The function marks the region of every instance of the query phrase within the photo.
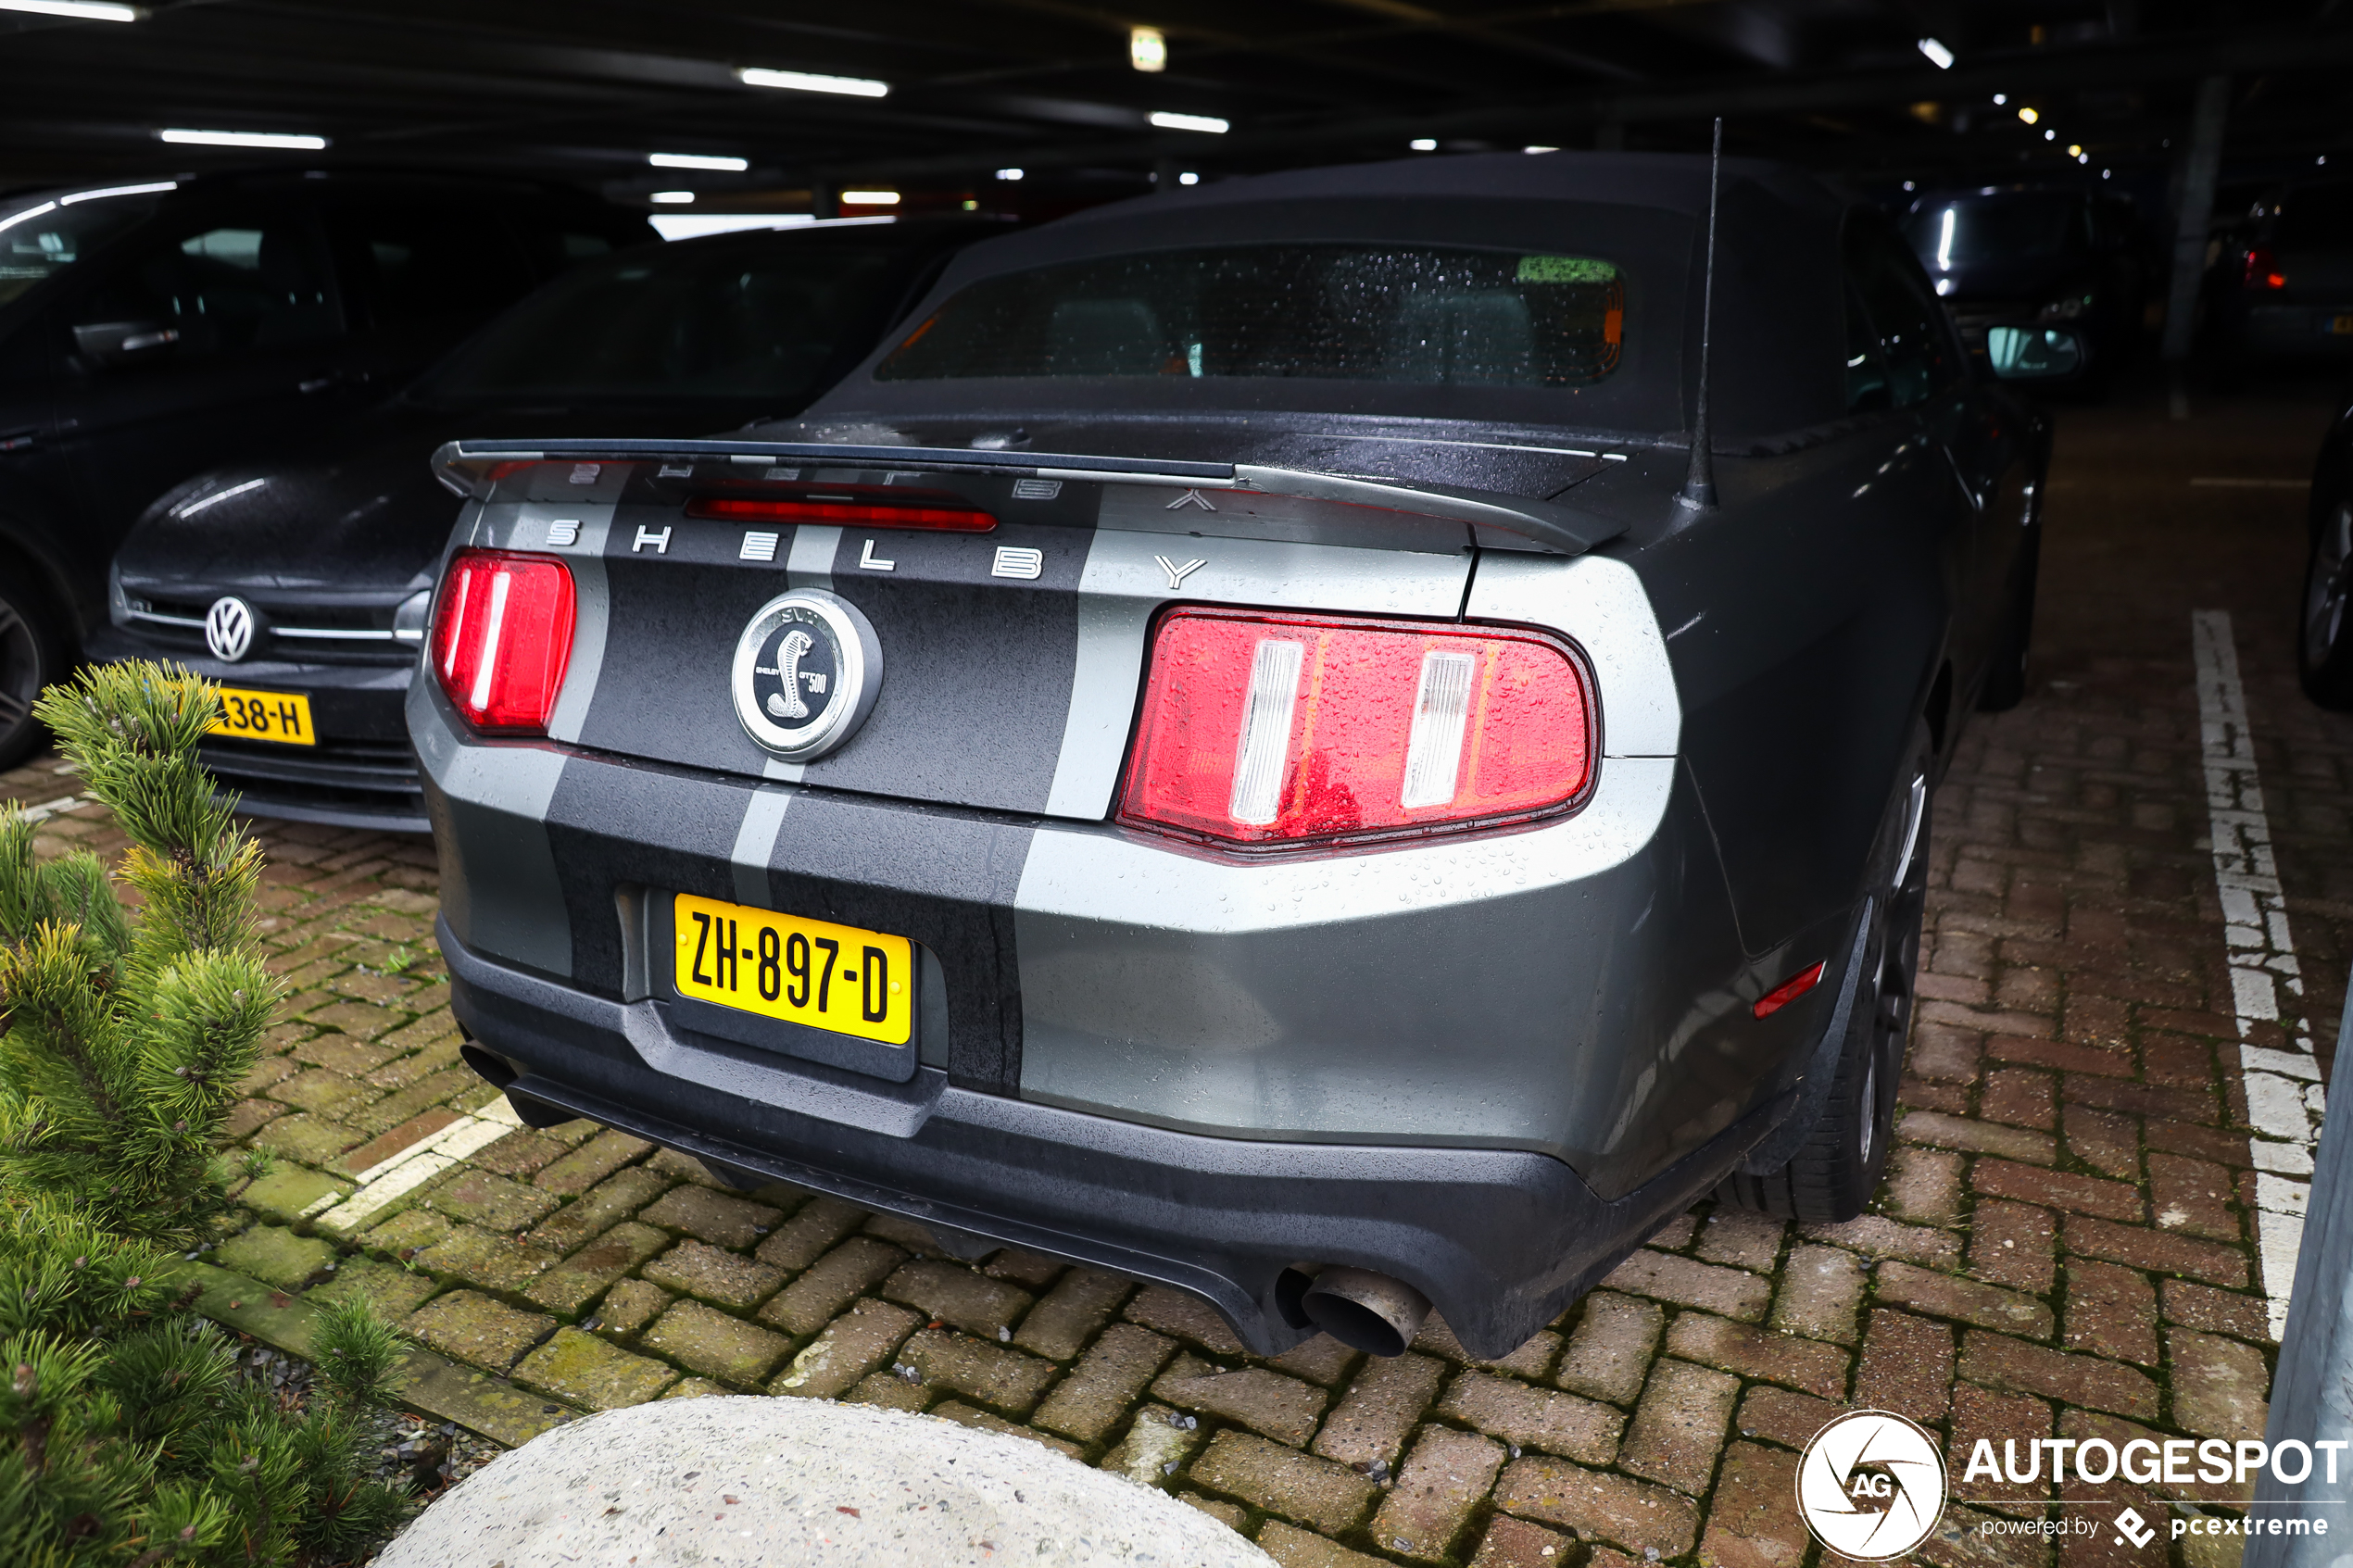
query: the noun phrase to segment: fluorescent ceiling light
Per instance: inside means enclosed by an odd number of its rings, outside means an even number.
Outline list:
[[[1229,131],[1231,125],[1224,119],[1161,111],[1154,111],[1149,116],[1150,123],[1155,127],[1167,130],[1180,130],[1222,134]]]
[[[648,156],[648,164],[658,168],[736,172],[746,171],[749,166],[744,157],[669,153],[652,153]]]
[[[839,193],[839,202],[849,205],[871,206],[896,206],[900,200],[900,193],[895,190],[882,189],[864,189],[861,190],[844,190]]]
[[[1993,95],[1992,102],[1995,107],[2005,107],[2007,103],[2007,94],[1998,93]]]
[[[1560,150],[1557,146],[1548,145],[1532,144],[1524,146],[1523,151],[1527,154],[1541,154],[1556,152]]]
[[[668,205],[687,205],[695,202],[696,194],[693,191],[673,190],[652,192],[649,198],[654,204]]]
[[[1955,64],[1955,56],[1951,50],[1934,37],[1919,39],[1917,45],[1920,53],[1941,69],[1949,69]]]
[[[1190,186],[1198,184],[1200,181],[1200,175],[1194,171],[1182,171],[1177,178],[1180,185]]]
[[[145,9],[128,5],[102,3],[97,0],[0,0],[0,10],[75,19],[133,23],[148,15]]]
[[[1129,44],[1130,63],[1133,69],[1146,72],[1159,72],[1164,70],[1167,58],[1166,41],[1162,30],[1153,27],[1131,26]]]
[[[1016,167],[997,169],[995,175],[996,180],[1007,182],[1019,182],[1025,177],[1025,169]]]
[[[2082,157],[2082,149],[2080,144],[2070,144],[2068,149],[2070,156],[2079,157]]]
[[[1409,142],[1409,149],[1419,152],[1431,152],[1437,150],[1438,143],[1435,138],[1417,138]]]
[[[885,97],[890,90],[889,85],[880,81],[758,68],[740,68],[736,74],[747,85],[794,91],[873,98]]]
[[[57,198],[57,205],[68,206],[89,200],[118,196],[160,193],[177,189],[177,182],[172,181],[150,182],[102,188],[74,193]]]
[[[318,135],[229,132],[183,129],[165,129],[157,132],[159,139],[167,144],[311,151],[324,150],[329,144],[328,139]]]

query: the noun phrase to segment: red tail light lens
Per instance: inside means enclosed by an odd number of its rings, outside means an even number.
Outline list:
[[[2287,282],[2270,250],[2260,247],[2253,247],[2246,255],[2243,282],[2246,289],[2271,292],[2284,290]]]
[[[863,527],[986,533],[997,527],[997,520],[988,513],[966,508],[934,506],[874,504],[853,501],[729,497],[698,497],[688,502],[685,514],[690,518],[737,522],[769,521],[791,523],[852,524]]]
[[[441,586],[431,643],[433,668],[447,698],[472,725],[484,730],[544,733],[565,677],[575,627],[575,593],[569,569],[556,558],[498,551],[466,550],[453,557]]]
[[[1155,637],[1142,717],[1119,811],[1122,822],[1238,845],[1349,840],[1520,821],[1577,801],[1592,777],[1593,699],[1580,663],[1562,644],[1533,631],[1186,608],[1164,617]]]

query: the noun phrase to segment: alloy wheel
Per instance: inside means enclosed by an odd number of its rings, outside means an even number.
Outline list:
[[[2340,504],[2324,526],[2316,544],[2307,588],[2304,621],[2304,657],[2307,669],[2317,669],[2328,661],[2343,629],[2348,592],[2353,588],[2353,502]]]
[[[40,641],[32,626],[15,606],[0,598],[0,747],[5,747],[31,720],[31,711],[44,678]]]

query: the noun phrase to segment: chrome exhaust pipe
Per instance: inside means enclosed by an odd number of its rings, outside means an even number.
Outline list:
[[[1301,1308],[1315,1326],[1348,1347],[1384,1358],[1399,1356],[1415,1339],[1432,1307],[1428,1298],[1408,1284],[1373,1271],[1333,1265],[1321,1271],[1301,1298]]]

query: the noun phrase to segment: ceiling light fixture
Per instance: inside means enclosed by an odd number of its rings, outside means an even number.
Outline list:
[[[1160,29],[1147,26],[1133,26],[1129,31],[1129,57],[1132,68],[1142,72],[1161,72],[1166,68],[1167,51],[1165,36]]]
[[[2031,125],[2036,123],[2040,117],[2037,111],[2031,107],[2020,107],[2018,110],[2018,118],[2026,124]]]
[[[1994,106],[1999,107],[2007,106],[2007,94],[1998,93],[1993,95],[1992,101]]]
[[[228,132],[174,128],[157,131],[157,137],[167,144],[287,150],[318,151],[329,146],[328,138],[316,135]]]
[[[1541,154],[1556,152],[1560,150],[1557,146],[1531,144],[1524,146],[1523,152],[1527,154]]]
[[[1006,182],[1019,182],[1025,178],[1025,169],[1015,167],[997,169],[995,175],[996,180]]]
[[[1919,39],[1917,45],[1920,53],[1941,69],[1950,69],[1956,61],[1953,52],[1937,39],[1931,37]]]
[[[748,159],[737,157],[713,156],[658,152],[648,155],[648,163],[655,168],[735,172],[745,172],[749,167]]]
[[[845,205],[870,206],[891,206],[899,204],[901,198],[900,191],[885,189],[867,189],[863,190],[843,190],[838,194],[839,202]]]
[[[2082,149],[2080,144],[2070,144],[2068,151],[2070,156],[2079,157],[2082,157]]]
[[[651,192],[650,202],[661,205],[686,205],[695,202],[696,194],[693,191],[673,190]]]
[[[1219,118],[1154,110],[1149,117],[1150,123],[1156,128],[1221,134],[1227,132],[1231,127],[1228,120]]]
[[[2046,128],[2044,132],[2044,135],[2046,142],[2056,140],[2056,133],[2055,129]]]
[[[1438,149],[1438,141],[1433,138],[1417,138],[1409,142],[1409,149],[1418,152],[1432,152]]]
[[[148,13],[145,8],[120,4],[99,3],[95,0],[0,0],[0,10],[73,19],[132,23],[144,19]]]
[[[1186,186],[1197,185],[1200,182],[1200,176],[1198,172],[1192,171],[1182,171],[1178,177],[1178,184]]]
[[[890,92],[889,84],[879,81],[760,68],[739,68],[735,74],[746,85],[792,91],[881,99]]]

